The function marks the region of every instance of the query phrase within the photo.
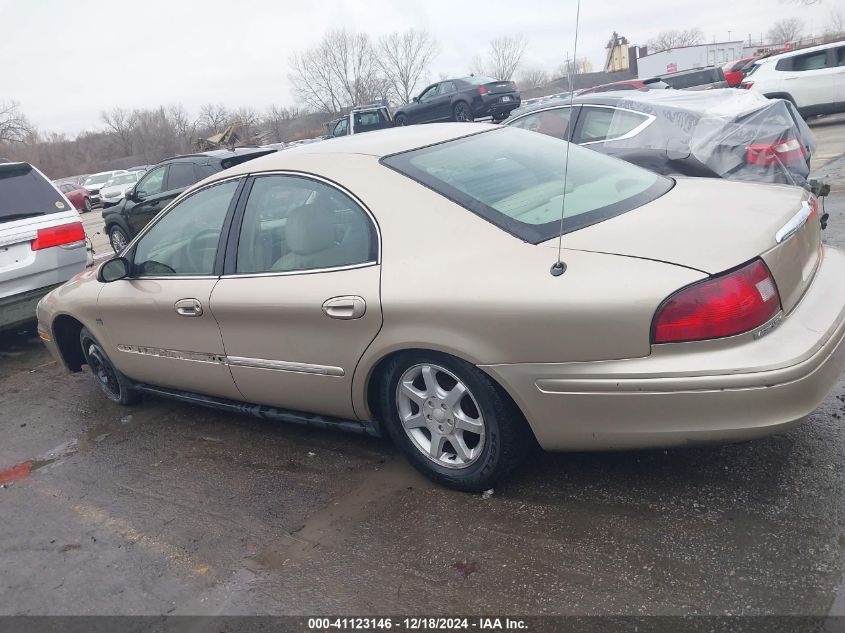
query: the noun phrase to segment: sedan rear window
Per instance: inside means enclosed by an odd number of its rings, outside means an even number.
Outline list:
[[[28,164],[23,163],[0,164],[0,223],[70,210],[56,189],[50,183]]]
[[[625,162],[573,144],[570,149],[564,209],[564,173],[567,142],[552,137],[514,128],[506,128],[481,133],[382,158],[384,164],[432,189],[522,240],[536,244],[560,235],[562,210],[564,215],[563,232],[568,233],[624,213],[662,196],[672,187],[674,181]]]

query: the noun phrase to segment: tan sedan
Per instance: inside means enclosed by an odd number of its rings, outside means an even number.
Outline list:
[[[38,308],[40,334],[53,354],[73,372],[88,364],[108,398],[127,405],[143,394],[155,394],[266,417],[376,434],[387,432],[414,465],[438,482],[464,490],[483,490],[517,464],[534,440],[547,450],[603,450],[743,440],[783,430],[806,417],[825,397],[845,367],[845,253],[821,244],[815,200],[799,188],[700,179],[670,179],[574,145],[564,185],[564,141],[518,129],[475,124],[442,124],[386,130],[303,146],[245,163],[200,183],[172,203],[118,257],[47,295]]]

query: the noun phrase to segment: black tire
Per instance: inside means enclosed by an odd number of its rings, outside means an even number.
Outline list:
[[[120,226],[114,225],[108,228],[108,233],[110,244],[116,254],[119,254],[128,243],[129,239],[124,230]]]
[[[474,118],[470,105],[464,101],[458,101],[453,107],[453,121],[458,122],[472,122]]]
[[[408,125],[407,116],[404,114],[397,114],[394,120],[395,126],[404,126]]]
[[[123,405],[129,405],[138,401],[139,395],[133,388],[131,382],[115,368],[100,344],[88,329],[83,327],[80,332],[80,343],[85,361],[106,397],[116,403]]]
[[[92,206],[89,198],[85,197],[83,207],[83,212],[89,212],[92,210]]]
[[[432,480],[444,486],[464,492],[479,492],[489,489],[519,465],[535,442],[530,428],[516,405],[490,377],[471,364],[443,353],[422,351],[402,354],[389,361],[382,375],[379,398],[379,404],[385,426],[392,440],[416,469]],[[400,379],[406,371],[418,365],[430,363],[444,368],[456,376],[467,388],[477,406],[485,427],[485,438],[480,454],[475,461],[464,467],[450,468],[442,466],[431,459],[416,445],[402,425],[397,400],[397,390]]]

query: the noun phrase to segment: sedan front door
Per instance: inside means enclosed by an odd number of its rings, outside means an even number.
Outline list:
[[[131,262],[129,278],[105,284],[99,296],[97,321],[105,332],[94,332],[107,347],[107,353],[119,370],[135,381],[168,388],[234,399],[241,399],[227,366],[220,331],[210,309],[209,298],[222,270],[222,253],[218,256],[221,235],[234,208],[241,181],[232,179],[199,190],[174,205],[143,234],[126,255]]]
[[[352,378],[358,361],[381,327],[379,244],[377,226],[362,204],[333,184],[300,174],[274,174],[255,177],[240,222],[234,221],[224,275],[211,294],[211,307],[221,330],[232,375],[245,400],[258,404],[343,418],[356,418],[351,396]]]

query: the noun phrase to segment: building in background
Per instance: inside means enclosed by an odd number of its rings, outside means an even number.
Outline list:
[[[605,46],[607,52],[606,59],[603,71],[607,73],[630,71],[636,76],[638,64],[638,58],[647,54],[647,48],[643,47],[631,46],[626,37],[620,35],[614,31],[610,39]]]
[[[731,61],[747,56],[745,42],[738,40],[727,42],[720,42],[680,47],[645,55],[636,60],[638,78],[642,79],[664,74],[708,66],[719,66]]]

